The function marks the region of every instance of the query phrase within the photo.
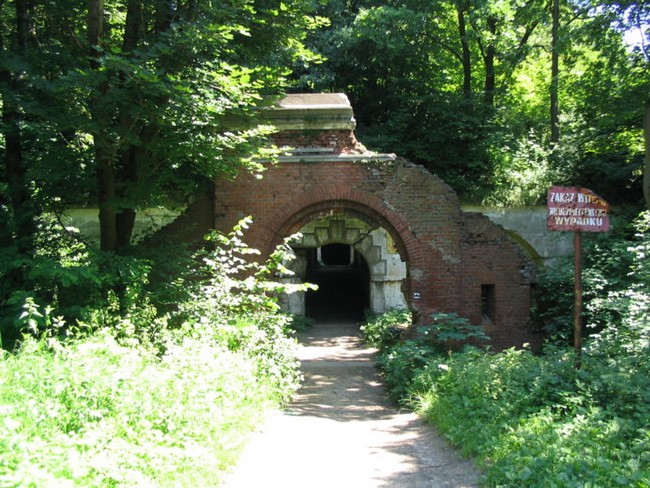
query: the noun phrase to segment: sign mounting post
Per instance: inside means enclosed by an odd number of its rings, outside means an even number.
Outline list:
[[[574,231],[574,262],[575,284],[574,319],[574,346],[576,353],[576,368],[580,367],[582,348],[582,312],[583,304],[582,297],[583,293],[582,280],[582,232],[607,232],[609,228],[609,204],[603,199],[589,190],[581,187],[560,187],[554,186],[549,188],[547,198],[548,211],[547,218],[547,229],[553,231]]]

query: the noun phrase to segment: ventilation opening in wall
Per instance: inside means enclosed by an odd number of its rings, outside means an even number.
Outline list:
[[[484,320],[494,321],[495,319],[496,306],[495,289],[495,284],[482,284],[481,287],[481,310],[482,316]]]

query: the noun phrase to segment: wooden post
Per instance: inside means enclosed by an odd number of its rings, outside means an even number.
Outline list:
[[[547,199],[548,208],[547,223],[547,229],[553,231],[574,231],[574,273],[575,277],[574,320],[574,344],[576,356],[575,366],[578,370],[581,366],[582,347],[583,311],[582,256],[582,231],[595,232],[607,232],[609,228],[609,204],[603,199],[586,188],[578,187],[559,187],[553,186],[549,188]]]
[[[582,314],[583,302],[582,298],[583,293],[582,278],[582,246],[581,231],[575,231],[574,236],[574,262],[575,284],[574,319],[574,344],[576,355],[576,360],[575,366],[578,370],[581,365],[582,341]]]

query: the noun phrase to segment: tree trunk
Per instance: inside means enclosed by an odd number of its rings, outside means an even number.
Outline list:
[[[116,196],[115,161],[113,150],[107,130],[110,124],[110,116],[102,99],[106,95],[107,89],[105,81],[99,85],[97,92],[92,95],[89,101],[89,107],[94,126],[92,134],[94,142],[96,172],[98,188],[99,221],[100,227],[100,248],[104,251],[115,251],[117,247],[117,224],[116,213],[114,208]],[[97,71],[101,66],[101,47],[103,39],[103,23],[104,9],[103,0],[88,0],[88,12],[87,23],[89,47],[89,56],[91,68]]]
[[[488,107],[492,108],[494,104],[494,98],[496,86],[496,81],[495,68],[494,64],[496,51],[495,46],[495,42],[497,30],[497,19],[491,15],[487,20],[487,25],[491,36],[486,48],[484,56],[485,73],[484,96],[484,101]]]
[[[645,138],[645,163],[643,169],[643,194],[645,197],[645,202],[648,208],[650,208],[650,102],[647,102],[645,108],[645,116],[643,119],[643,127]]]
[[[108,144],[100,142],[99,137],[94,137],[97,169],[98,199],[99,207],[100,239],[100,249],[104,251],[114,251],[118,248],[117,229],[117,215],[113,206],[115,202],[116,193],[115,176],[115,170],[113,162],[109,156],[110,152],[110,148]],[[94,120],[99,121],[96,117]]]
[[[560,138],[559,121],[559,45],[559,33],[560,15],[559,0],[552,0],[552,29],[551,52],[551,73],[550,96],[550,116],[551,144],[557,144]]]
[[[170,26],[172,20],[173,10],[172,0],[157,0],[156,6],[155,19],[155,23],[154,32],[158,34],[167,30]]]
[[[134,50],[140,39],[140,27],[142,23],[142,0],[129,0],[127,7],[127,12],[124,37],[123,40],[123,52],[130,52]]]
[[[136,147],[132,145],[123,150],[121,161],[123,166],[120,169],[119,180],[121,184],[121,190],[118,197],[123,201],[119,211],[116,216],[117,250],[122,249],[130,245],[134,227],[136,215],[136,209],[132,207],[133,203],[129,197],[129,191],[134,184],[138,182],[138,168],[137,155],[138,151]]]
[[[143,123],[131,114],[131,105],[120,107],[120,114],[119,121],[122,133],[131,133],[137,136],[137,142],[122,147],[120,160],[121,166],[117,175],[117,179],[119,183],[118,196],[123,202],[117,215],[117,251],[131,245],[137,210],[132,207],[133,201],[131,190],[143,180],[142,168],[146,166],[149,155],[145,148],[158,133],[158,128],[154,122]],[[143,0],[128,0],[127,13],[122,49],[123,53],[129,53],[136,49],[146,34],[143,16]],[[170,28],[174,10],[174,2],[170,0],[156,0],[155,5],[156,9],[153,30],[153,34],[160,34]],[[168,100],[160,98],[158,106],[163,106]],[[160,60],[161,66],[165,69],[165,57]]]
[[[7,183],[13,216],[13,232],[19,253],[32,254],[34,250],[34,236],[36,229],[34,203],[29,189],[24,158],[22,133],[20,127],[21,111],[17,93],[21,88],[20,77],[4,68],[0,73],[0,83],[2,87],[2,121],[5,143],[5,154],[4,160]],[[27,55],[32,26],[28,2],[24,0],[15,0],[16,18],[16,33],[17,51],[23,57]],[[11,241],[11,234],[9,230],[5,229],[2,241]],[[0,53],[5,50],[0,38]]]
[[[87,21],[88,37],[90,52],[90,61],[94,68],[99,67],[98,63],[99,51],[103,34],[103,17],[104,13],[103,0],[88,0],[88,14]]]
[[[463,93],[466,98],[471,98],[472,91],[471,84],[471,53],[467,33],[465,17],[465,8],[461,0],[456,1],[456,7],[460,40],[462,51],[463,79]]]
[[[130,144],[121,150],[121,166],[116,177],[121,184],[117,196],[122,202],[116,216],[116,247],[118,251],[130,245],[136,217],[136,209],[132,207],[133,203],[129,200],[129,191],[138,180],[138,149],[136,145]],[[127,12],[122,49],[123,53],[131,53],[137,46],[142,36],[142,0],[129,0],[127,7]],[[131,107],[128,105],[120,107],[120,115],[119,122],[123,134],[136,131],[138,125],[131,114]]]
[[[20,253],[32,254],[34,245],[33,240],[35,230],[33,205],[26,178],[26,169],[24,164],[23,153],[22,135],[19,127],[20,113],[18,107],[10,101],[9,97],[2,95],[3,105],[2,120],[4,128],[5,148],[5,169],[13,217],[13,228],[16,244]],[[3,73],[0,77],[4,78]]]

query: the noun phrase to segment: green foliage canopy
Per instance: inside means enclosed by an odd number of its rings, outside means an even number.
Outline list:
[[[314,22],[307,14],[308,6],[300,2],[252,1],[222,2],[205,0],[196,2],[169,2],[148,0],[92,1],[81,7],[77,2],[33,2],[19,0],[0,4],[0,21],[3,25],[0,93],[5,121],[2,133],[21,147],[21,155],[8,146],[4,155],[18,158],[23,180],[9,178],[7,192],[20,188],[42,207],[63,204],[99,204],[103,250],[118,250],[129,245],[136,210],[151,205],[185,203],[217,175],[235,175],[239,170],[260,171],[254,158],[266,155],[262,139],[267,131],[252,120],[264,104],[262,95],[280,93],[290,66],[298,59],[307,60],[311,57],[300,41]],[[7,216],[20,215],[20,201],[7,207]]]
[[[614,203],[639,203],[643,154],[642,113],[650,91],[648,9],[644,2],[560,1],[556,45],[558,60],[557,84],[551,83],[553,21],[548,3],[517,0],[484,0],[429,2],[379,2],[368,0],[353,3],[332,1],[322,5],[318,13],[331,19],[330,27],[312,32],[307,40],[310,48],[328,58],[321,66],[302,72],[295,85],[302,89],[344,91],[349,94],[356,112],[360,139],[373,149],[398,153],[421,164],[450,183],[465,200],[501,205],[535,204],[541,201],[549,184],[578,184],[591,187]],[[625,44],[624,35],[631,28],[643,30],[646,43],[633,49]],[[558,99],[558,113],[550,117],[551,98]],[[556,116],[559,127],[552,130],[551,119]],[[559,131],[559,140],[554,140],[553,131]]]

